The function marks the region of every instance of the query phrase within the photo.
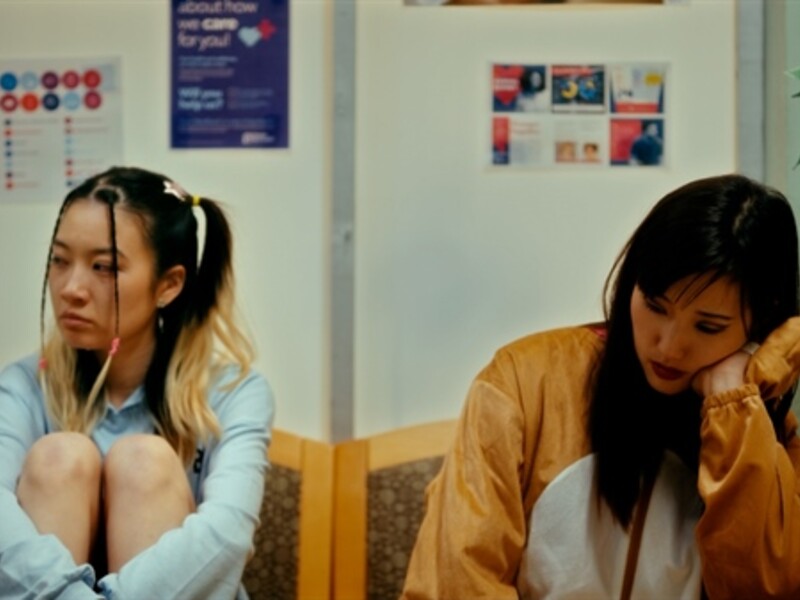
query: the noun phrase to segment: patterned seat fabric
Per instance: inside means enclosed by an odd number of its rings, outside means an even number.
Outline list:
[[[401,594],[408,563],[425,510],[425,488],[441,467],[443,456],[437,456],[379,469],[370,473],[368,477],[368,570],[367,597],[371,600],[396,600]]]
[[[279,465],[272,465],[266,474],[264,498],[260,514],[261,524],[254,538],[254,555],[245,568],[242,582],[252,600],[294,600],[297,596],[298,555],[301,479],[301,472]]]

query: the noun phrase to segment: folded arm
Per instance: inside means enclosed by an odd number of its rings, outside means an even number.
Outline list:
[[[701,436],[701,459],[698,485],[706,509],[697,526],[697,538],[704,565],[704,583],[710,597],[800,598],[800,488],[800,442],[795,434],[797,420],[790,413],[785,425],[788,442],[784,445],[779,442],[764,401],[787,392],[797,379],[799,360],[800,323],[793,318],[768,338],[747,366],[744,379],[747,383],[737,388],[709,396],[704,402]]]
[[[454,445],[446,457],[441,471],[427,491],[427,509],[410,562],[403,595],[405,599],[449,599],[484,597],[497,599],[518,597],[514,582],[526,539],[526,526],[520,479],[522,456],[523,416],[518,404],[505,389],[511,385],[510,366],[498,358],[473,382],[458,428]]]
[[[0,373],[0,516],[0,591],[14,598],[50,597],[68,600],[100,598],[92,589],[95,579],[94,569],[88,564],[76,565],[68,549],[54,535],[40,535],[32,521],[18,503],[16,495],[17,482],[28,452],[35,441],[47,433],[47,424],[35,375],[34,358],[27,367],[19,363],[11,365]]]
[[[267,448],[273,413],[272,395],[266,381],[261,377],[251,374],[220,401],[217,411],[223,431],[218,445],[213,449],[209,474],[203,484],[203,496],[196,513],[187,517],[182,526],[166,533],[153,545],[126,563],[120,571],[104,577],[98,584],[103,596],[114,599],[163,598],[180,598],[229,599],[236,596],[245,564],[252,547],[252,540],[262,500]]]

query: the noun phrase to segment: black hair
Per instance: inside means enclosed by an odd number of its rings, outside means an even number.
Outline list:
[[[725,175],[695,180],[667,194],[650,211],[618,256],[605,284],[606,346],[594,372],[589,426],[592,446],[597,458],[597,487],[599,499],[605,500],[620,523],[627,527],[644,480],[655,477],[665,449],[674,445],[682,446],[684,460],[695,467],[699,450],[700,400],[691,390],[677,398],[663,398],[648,385],[634,349],[630,301],[636,285],[647,298],[662,295],[673,283],[688,277],[708,277],[692,289],[695,294],[722,277],[739,284],[742,310],[750,309],[749,340],[760,342],[785,320],[800,313],[798,301],[798,242],[795,221],[790,205],[782,193],[740,175]],[[768,409],[778,439],[784,441],[784,421],[792,402],[793,390]]]

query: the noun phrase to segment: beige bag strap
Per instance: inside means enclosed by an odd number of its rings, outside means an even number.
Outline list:
[[[655,483],[655,477],[651,477],[646,480],[638,503],[635,510],[634,518],[631,529],[630,540],[627,555],[622,590],[620,596],[620,600],[630,600],[634,580],[636,571],[644,524],[650,501]]]

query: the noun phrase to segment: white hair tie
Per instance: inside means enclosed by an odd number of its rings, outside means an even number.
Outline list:
[[[194,217],[197,224],[197,252],[196,265],[197,271],[199,271],[202,259],[206,235],[206,219],[205,214],[201,206],[201,197],[196,195],[189,195],[180,185],[173,181],[169,180],[164,180],[164,193],[172,195],[181,201],[189,203]]]

